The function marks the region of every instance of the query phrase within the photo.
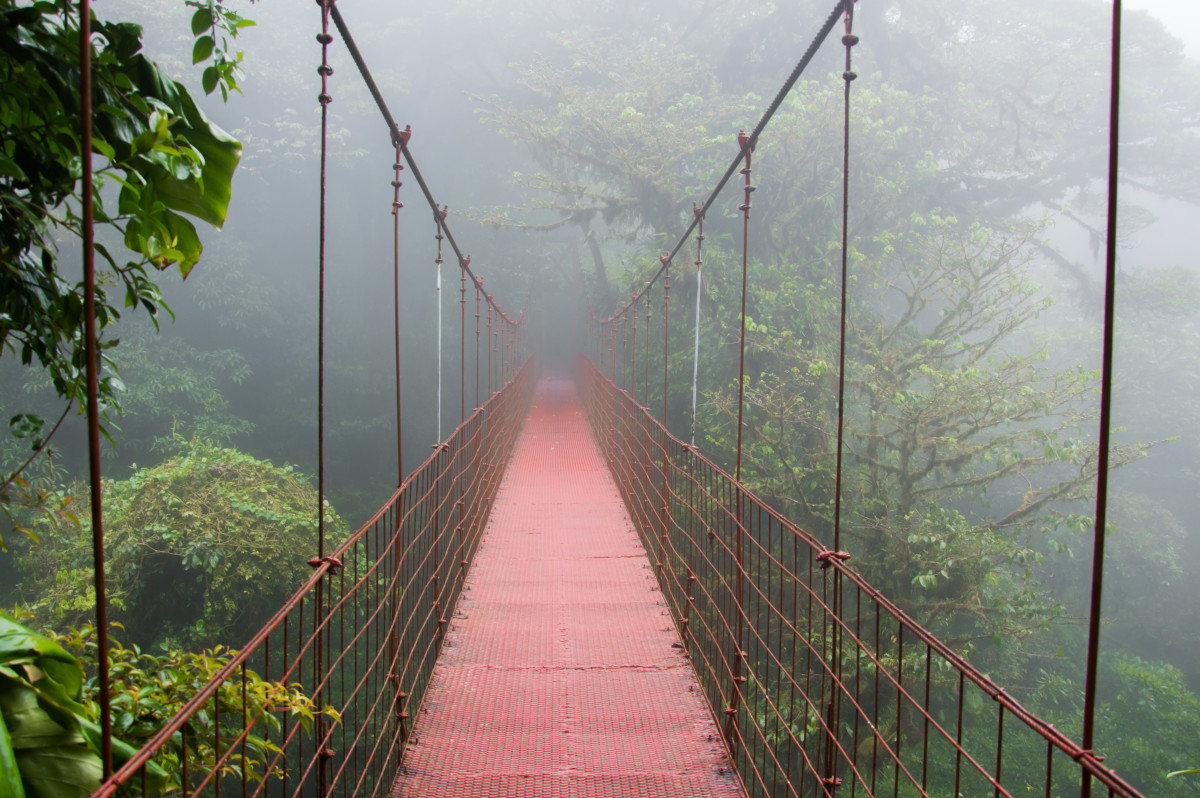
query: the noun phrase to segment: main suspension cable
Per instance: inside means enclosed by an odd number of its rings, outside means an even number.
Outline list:
[[[741,164],[747,147],[753,148],[759,137],[809,64],[844,12],[844,0],[839,0],[832,10],[785,82],[781,86],[772,102],[745,140],[741,150],[728,166],[701,206],[699,215],[695,214],[660,266],[648,280],[644,289],[636,295],[634,302],[647,292],[663,273],[666,264],[674,259],[686,244],[699,222],[707,212]],[[608,317],[613,320],[625,311],[624,306]]]
[[[433,213],[439,213],[439,206],[421,172],[414,160],[408,146],[410,128],[400,129],[389,109],[356,43],[337,6],[333,5],[331,9],[331,17],[351,57],[359,71],[387,126],[392,140],[400,149],[405,160]],[[445,239],[458,259],[460,268],[465,271],[473,283],[482,288],[482,281],[470,268],[470,256],[465,254],[454,237],[448,224],[443,219],[442,228]],[[498,320],[509,326],[515,326],[517,321],[508,316],[495,301],[493,295],[487,294],[488,305],[496,311]]]

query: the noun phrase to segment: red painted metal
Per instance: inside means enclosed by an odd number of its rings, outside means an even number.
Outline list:
[[[396,796],[742,796],[686,657],[644,551],[587,427],[572,382],[548,378],[540,383],[532,410],[498,494],[485,535],[454,616],[392,794]]]
[[[94,189],[92,155],[92,122],[91,9],[89,0],[82,0],[79,6],[80,104],[82,251],[84,278],[84,355],[89,477],[92,528],[94,584],[96,595],[95,620],[97,635],[98,669],[102,775],[106,780],[112,773],[112,718],[109,690],[109,651],[101,468],[99,406],[99,345],[97,332],[94,227]]]
[[[668,533],[660,586],[714,716],[729,716],[732,760],[750,796],[846,795],[881,796],[967,796],[1070,795],[1086,775],[1114,796],[1138,797],[1138,792],[1103,765],[1101,760],[1034,715],[864,581],[840,552],[832,551],[776,513],[717,466],[677,438],[588,361],[579,362],[583,402],[594,433],[644,545],[654,548],[661,523],[656,512],[663,468],[668,473]],[[834,694],[842,712],[827,713]],[[840,591],[841,614],[834,611],[834,593]],[[728,696],[741,694],[739,706],[730,706]]]
[[[453,607],[462,588],[463,562],[472,560],[531,396],[537,370],[536,361],[526,361],[513,380],[486,401],[422,465],[409,474],[388,502],[346,542],[321,559],[298,591],[206,686],[94,795],[103,798],[125,792],[148,794],[142,769],[147,761],[184,760],[188,796],[215,796],[235,782],[243,795],[385,795],[411,733],[410,711],[421,704],[441,641],[439,609]],[[248,711],[244,675],[248,669],[322,699],[321,704],[337,712],[338,722],[308,725],[283,716],[274,730],[265,718]],[[187,743],[190,718],[202,711],[219,717],[219,738],[209,742],[217,753],[215,762],[189,763],[180,746]],[[237,759],[250,734],[264,738],[279,749],[269,764],[278,774],[260,782],[242,775]],[[309,667],[320,650],[319,668]],[[458,496],[462,510],[450,507]],[[443,541],[436,558],[434,542]]]

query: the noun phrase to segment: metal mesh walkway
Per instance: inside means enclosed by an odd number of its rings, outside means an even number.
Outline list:
[[[743,795],[680,643],[646,556],[591,436],[572,382],[548,378],[539,384],[534,404],[504,479],[414,729],[393,796],[416,796],[739,796]]]

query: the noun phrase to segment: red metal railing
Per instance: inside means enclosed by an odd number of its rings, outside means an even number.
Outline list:
[[[753,796],[1052,796],[1077,794],[1087,774],[1110,796],[1138,796],[1136,791],[1102,765],[1099,759],[1035,716],[865,582],[845,561],[845,554],[829,550],[767,506],[699,452],[668,433],[663,425],[587,360],[580,359],[581,394],[593,430],[658,575],[660,585],[747,793]]]
[[[387,795],[402,759],[413,714],[420,705],[450,617],[485,525],[497,488],[528,408],[538,371],[532,357],[413,472],[379,511],[328,558],[310,561],[315,571],[263,629],[160,732],[95,795],[156,792],[144,769],[148,761],[180,768],[183,795]],[[295,687],[314,698],[317,709],[334,709],[338,719],[320,713],[307,725],[287,717],[275,719],[253,714],[246,696],[247,672]],[[242,766],[252,736],[266,742],[269,777],[261,780]],[[210,729],[205,740],[194,738],[197,725]],[[187,761],[202,749],[206,766]],[[202,713],[207,714],[204,724],[192,723]]]

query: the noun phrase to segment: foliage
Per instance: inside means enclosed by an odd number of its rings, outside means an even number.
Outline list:
[[[91,624],[64,634],[38,634],[0,613],[0,783],[13,798],[63,798],[90,795],[101,783],[96,669],[98,642]],[[282,751],[270,738],[279,736],[284,716],[307,732],[318,709],[297,686],[263,680],[254,670],[241,669],[218,688],[213,703],[189,718],[182,734],[176,733],[146,768],[146,786],[162,795],[183,793],[184,760],[193,773],[212,771],[219,756],[229,753],[221,773],[255,782],[285,774],[276,755]],[[120,767],[167,723],[238,654],[221,646],[198,653],[168,650],[156,657],[125,646],[109,635],[110,703],[113,720],[114,767]],[[255,721],[245,740],[237,740],[244,717]],[[320,712],[337,722],[337,713],[327,707]]]
[[[229,444],[250,432],[254,425],[233,412],[223,389],[230,385],[241,385],[249,375],[249,368],[243,355],[232,349],[199,351],[178,336],[155,336],[145,329],[122,340],[122,348],[113,357],[126,384],[121,400],[121,454],[128,459],[146,457],[153,452],[169,454],[179,438],[197,438]]]
[[[83,399],[83,285],[71,282],[59,265],[58,239],[64,234],[82,237],[78,77],[71,65],[79,62],[78,15],[73,3],[0,1],[0,45],[6,72],[0,100],[0,351],[16,354],[25,366],[38,362],[63,400],[78,405]],[[96,251],[111,274],[97,290],[97,323],[102,330],[129,308],[144,307],[154,319],[166,306],[149,270],[176,267],[185,276],[199,260],[202,245],[190,217],[220,227],[228,209],[231,180],[242,146],[206,118],[183,86],[165,76],[141,52],[141,29],[133,23],[105,22],[92,18],[93,152],[98,157],[94,190],[98,236]],[[0,507],[12,527],[25,529],[9,509],[12,504],[51,508],[17,470],[0,482]],[[236,63],[208,32],[197,40],[196,62],[210,61],[222,88],[235,85]],[[10,432],[41,453],[51,432],[37,414],[23,413],[10,419]],[[243,21],[206,2],[195,15],[207,14],[212,29],[234,33]],[[122,383],[111,372],[100,377],[101,409],[107,411]],[[109,233],[119,237],[133,257],[124,261],[103,242]],[[116,202],[107,201],[110,183],[117,191]],[[107,341],[101,347],[109,351],[116,341]]]
[[[1159,796],[1185,796],[1194,794],[1195,785],[1186,779],[1171,778],[1171,774],[1194,762],[1195,751],[1200,750],[1200,700],[1187,686],[1179,669],[1166,663],[1121,652],[1108,652],[1101,655],[1099,666],[1099,698],[1096,717],[1098,751],[1106,756],[1106,764],[1144,793]],[[1040,670],[1037,687],[1028,701],[1030,708],[1068,734],[1077,735],[1082,716],[1082,687],[1077,673],[1060,662]]]
[[[318,709],[297,685],[263,680],[254,670],[245,669],[220,684],[213,702],[187,719],[185,734],[175,734],[153,762],[170,783],[164,794],[182,793],[183,761],[192,772],[211,772],[218,758],[233,749],[222,766],[221,774],[239,779],[244,774],[251,783],[284,776],[279,747],[271,738],[278,739],[283,726],[282,715],[308,733]],[[197,653],[170,649],[155,657],[136,648],[126,648],[109,635],[110,689],[114,737],[137,748],[145,744],[239,653],[220,645]],[[98,647],[94,627],[89,624],[54,638],[94,670]],[[82,699],[95,714],[99,683],[93,676],[84,683]],[[238,739],[244,717],[255,723],[243,741]],[[337,712],[327,707],[319,711],[337,722]],[[220,743],[214,743],[220,731]]]
[[[842,546],[853,552],[855,565],[879,589],[963,651],[979,639],[1005,640],[1005,660],[1020,659],[1018,642],[1049,623],[1059,611],[1034,577],[1044,552],[1090,522],[1082,513],[1096,474],[1086,402],[1094,396],[1097,375],[1081,368],[1056,368],[1033,330],[1051,300],[1029,275],[1032,230],[997,230],[936,211],[894,220],[851,253],[854,278],[847,321],[847,364]],[[837,405],[838,312],[836,285],[820,272],[838,253],[819,232],[795,233],[782,247],[797,258],[755,265],[747,311],[748,365],[742,471],[749,486],[827,542],[831,541]],[[709,441],[722,456],[729,456],[737,396],[735,379],[710,394]],[[722,270],[709,283],[718,307],[736,308],[741,277]],[[737,341],[736,312],[714,317],[719,342]],[[899,169],[876,174],[901,186],[923,179],[919,165],[911,174]],[[1115,465],[1139,458],[1146,448],[1133,445],[1116,450]],[[796,110],[821,109],[819,101]]]
[[[108,587],[114,617],[123,623],[131,640],[145,646],[156,640],[192,648],[248,637],[298,585],[307,559],[317,551],[314,489],[290,466],[278,467],[235,450],[195,440],[180,443],[177,455],[159,465],[135,470],[128,480],[104,482]],[[81,623],[93,609],[90,523],[60,526],[38,547],[31,548],[19,562],[25,576],[20,590],[42,621],[57,626]],[[344,536],[345,526],[327,503],[326,524],[330,540]]]
[[[5,795],[17,798],[62,798],[87,796],[100,786],[102,773],[100,753],[100,729],[95,723],[96,713],[84,692],[84,674],[80,663],[54,640],[35,633],[0,613],[0,781]],[[114,763],[124,763],[136,750],[121,740],[113,740]],[[156,789],[163,781],[163,772],[156,767],[147,770],[148,785]]]

